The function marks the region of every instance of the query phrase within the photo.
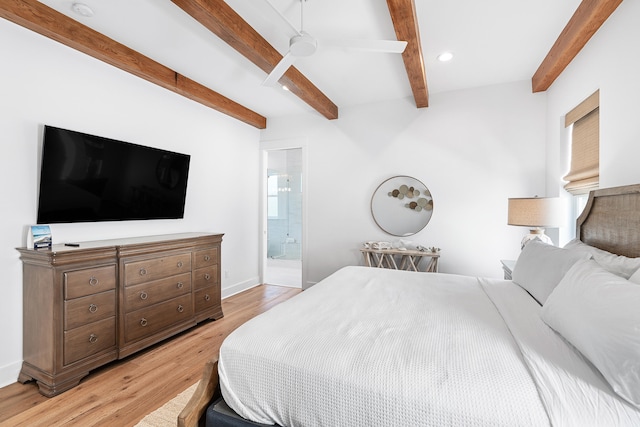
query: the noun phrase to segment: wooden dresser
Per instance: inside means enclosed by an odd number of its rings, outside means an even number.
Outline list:
[[[35,379],[41,393],[46,396],[53,396],[73,387],[93,369],[111,361],[127,356],[189,328],[206,319],[222,318],[220,267],[222,234],[185,233],[178,234],[86,242],[81,242],[78,247],[56,245],[46,250],[19,248],[23,265],[23,365],[18,380],[23,383]]]

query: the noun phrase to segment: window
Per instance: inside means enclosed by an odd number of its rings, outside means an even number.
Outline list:
[[[268,176],[267,183],[267,212],[268,218],[278,218],[279,214],[278,185],[278,175],[272,175]]]
[[[599,90],[598,90],[565,115],[565,127],[572,126],[571,133],[571,150],[570,171],[563,179],[566,183],[564,188],[573,195],[585,194],[599,186]]]

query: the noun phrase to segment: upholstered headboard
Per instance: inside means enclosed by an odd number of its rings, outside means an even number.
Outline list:
[[[585,243],[613,253],[630,257],[640,257],[640,184],[596,190],[591,192],[586,206],[581,216],[577,219],[576,236]]]

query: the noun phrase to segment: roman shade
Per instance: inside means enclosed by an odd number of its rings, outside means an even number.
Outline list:
[[[567,182],[564,188],[573,195],[585,194],[599,186],[599,90],[598,90],[565,115],[565,128],[572,125],[571,138],[571,167],[569,172],[563,179]]]

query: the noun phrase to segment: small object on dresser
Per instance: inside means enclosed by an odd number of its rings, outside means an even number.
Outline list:
[[[52,237],[50,227],[47,225],[34,225],[29,227],[30,229],[27,238],[28,239],[27,246],[34,249],[46,248],[50,248],[52,245]]]

